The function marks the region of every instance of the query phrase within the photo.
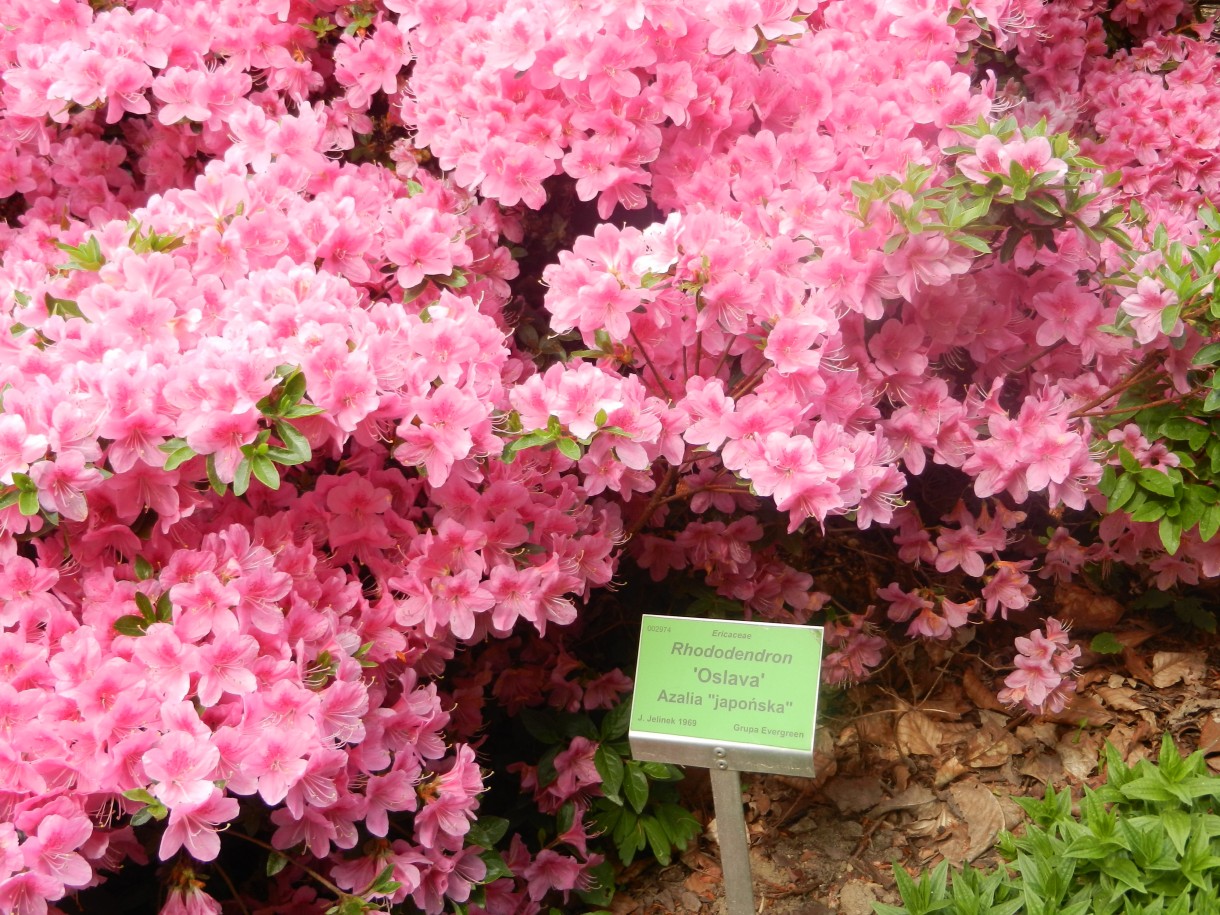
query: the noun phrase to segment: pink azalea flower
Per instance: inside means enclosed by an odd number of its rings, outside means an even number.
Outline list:
[[[0,483],[11,485],[13,472],[25,473],[28,469],[30,464],[43,457],[48,446],[48,440],[45,435],[31,434],[24,420],[20,415],[12,413],[2,413],[0,417]]]
[[[235,817],[240,812],[237,800],[224,795],[220,789],[213,788],[212,793],[204,800],[196,804],[179,806],[171,809],[159,848],[159,858],[165,862],[183,846],[196,860],[205,862],[214,860],[219,853],[220,843],[217,828]]]
[[[93,828],[87,817],[79,816],[69,818],[54,813],[41,819],[34,835],[28,837],[21,847],[23,861],[31,870],[46,875],[64,886],[74,888],[86,886],[93,880],[93,868],[77,851],[91,835]]]
[[[1162,286],[1155,278],[1145,276],[1139,279],[1135,292],[1122,299],[1121,310],[1132,319],[1131,324],[1135,331],[1136,339],[1140,344],[1149,344],[1162,334],[1162,315],[1165,309],[1176,303],[1176,297]],[[1178,318],[1165,336],[1172,338],[1180,336],[1184,328],[1182,321]]]
[[[183,732],[173,732],[163,737],[156,747],[146,752],[142,759],[145,773],[157,782],[152,788],[152,794],[172,810],[179,807],[192,808],[201,804],[211,796],[215,787],[211,781],[220,758],[219,750],[208,741]]]
[[[40,461],[31,467],[29,474],[38,490],[39,503],[45,510],[58,513],[68,520],[83,521],[89,515],[85,493],[102,482],[102,474],[95,467],[87,466],[84,458],[77,451],[69,451],[57,456],[54,461]]]

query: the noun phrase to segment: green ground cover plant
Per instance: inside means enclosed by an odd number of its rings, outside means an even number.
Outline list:
[[[1220,778],[1210,772],[1201,751],[1182,758],[1168,734],[1163,739],[1157,764],[1144,759],[1129,767],[1111,744],[1106,745],[1104,759],[1105,782],[1096,789],[1085,786],[1077,803],[1070,789],[1057,791],[1049,785],[1043,799],[1016,798],[1030,818],[1021,835],[1004,834],[997,845],[1005,862],[994,869],[967,867],[951,875],[947,861],[913,879],[901,866],[893,869],[904,906],[874,904],[876,915],[1197,915],[1220,912],[1220,819],[1215,810],[1220,791]]]

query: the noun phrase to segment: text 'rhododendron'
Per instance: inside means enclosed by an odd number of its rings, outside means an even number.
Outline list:
[[[1197,469],[1131,419],[1131,394],[1158,405],[1195,399],[1211,341],[1184,272],[1212,225],[1199,208],[1220,190],[1220,70],[1208,23],[1191,23],[1188,4],[1051,0],[741,0],[566,3],[562,0],[5,0],[0,24],[0,734],[0,910],[42,915],[138,862],[165,861],[162,912],[220,912],[237,847],[268,857],[256,906],[303,912],[409,902],[422,912],[523,913],[593,890],[602,860],[588,810],[613,792],[595,734],[563,734],[544,761],[515,759],[492,725],[544,706],[570,714],[615,707],[631,684],[576,644],[625,586],[792,625],[826,624],[828,682],[865,678],[894,639],[948,643],[987,620],[1050,616],[1025,638],[999,697],[1037,712],[1065,707],[1079,650],[1038,598],[1100,564],[1124,563],[1143,590],[1220,575],[1220,510]],[[865,539],[894,556],[892,581],[862,596],[835,593],[810,560],[827,544]],[[493,761],[560,827],[546,848],[522,825],[501,839],[479,825]]]

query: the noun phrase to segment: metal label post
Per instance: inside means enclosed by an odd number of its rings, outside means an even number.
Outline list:
[[[635,759],[705,767],[710,770],[729,915],[752,915],[753,895],[746,826],[741,801],[739,771],[814,776],[813,748],[823,632],[820,628],[646,615],[643,619],[629,739]]]

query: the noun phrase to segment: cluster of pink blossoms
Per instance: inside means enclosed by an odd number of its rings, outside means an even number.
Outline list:
[[[1220,546],[1187,532],[1176,556],[1165,556],[1154,526],[1113,513],[1091,529],[1104,462],[1089,414],[1150,349],[1181,379],[1202,339],[1160,320],[1171,298],[1150,276],[1121,296],[1098,279],[1125,266],[1119,247],[1083,231],[1131,199],[1184,242],[1198,236],[1197,204],[1216,193],[1220,72],[1206,26],[1179,30],[1180,0],[1120,4],[1110,17],[1133,36],[1132,48],[1107,54],[1101,2],[758,0],[561,3],[548,0],[163,0],[135,3],[10,0],[0,51],[0,653],[0,910],[42,915],[131,861],[179,861],[165,912],[218,908],[184,860],[207,863],[240,834],[309,860],[338,888],[359,895],[389,869],[394,887],[372,895],[434,914],[453,902],[490,915],[530,910],[582,887],[597,862],[582,815],[600,782],[584,737],[563,748],[545,785],[527,760],[514,767],[541,810],[578,809],[559,850],[508,842],[510,876],[491,882],[469,829],[479,810],[484,707],[608,708],[631,685],[620,672],[587,672],[560,641],[596,592],[637,567],[655,582],[694,581],[753,614],[803,625],[829,605],[793,541],[882,529],[910,571],[877,594],[908,635],[936,639],[1030,605],[1040,577],[1065,581],[1089,563],[1122,560],[1162,588],[1220,574]],[[894,206],[860,207],[860,186],[919,173],[925,186],[1023,171],[1056,188],[1069,168],[1037,125],[1042,118],[1120,176],[1115,187],[1090,174],[1079,189],[1099,196],[1078,222],[1022,238],[1002,257],[963,244],[928,211],[905,223]],[[1053,619],[1026,640],[1002,696],[1033,709],[1062,707],[1075,651]],[[884,639],[864,606],[828,618],[828,680],[859,679],[880,662]],[[525,302],[541,306],[554,339],[534,353],[516,333]],[[267,902],[321,912],[329,902],[280,876]],[[956,130],[1006,111],[1029,131],[1006,138]],[[1116,436],[1146,468],[1168,465],[1157,445],[1126,429]],[[1039,552],[1021,526],[1048,510],[1062,520]],[[950,512],[918,498],[916,477],[948,481]],[[1006,72],[975,67],[984,42],[1011,53]],[[238,819],[240,803],[259,810],[256,827]],[[462,653],[492,641],[476,665]],[[1134,335],[1105,332],[1122,317]]]
[[[1046,709],[1056,715],[1065,708],[1076,688],[1076,683],[1069,677],[1081,652],[1080,646],[1071,646],[1067,631],[1054,617],[1045,620],[1045,633],[1035,630],[1026,638],[1016,638],[1015,643],[1019,653],[1015,660],[1017,669],[1005,679],[1005,688],[1000,691],[999,699],[1009,705],[1026,704]]]

